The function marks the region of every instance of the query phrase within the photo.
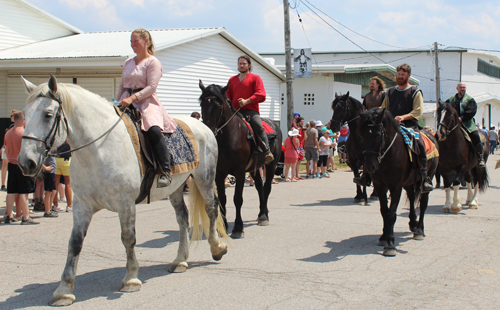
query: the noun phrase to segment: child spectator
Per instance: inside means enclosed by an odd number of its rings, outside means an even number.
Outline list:
[[[285,140],[285,181],[288,182],[295,182],[298,180],[294,177],[294,173],[296,170],[296,164],[299,157],[297,147],[301,144],[297,136],[300,136],[298,130],[294,128],[294,129],[288,132],[289,138],[288,136]],[[289,174],[291,174],[291,178],[288,178]]]
[[[330,138],[330,130],[325,130],[322,137],[321,137],[319,141],[320,147],[320,151],[318,164],[318,177],[324,177],[329,178],[330,176],[326,171],[328,158],[332,141]]]
[[[44,203],[44,211],[45,209],[44,217],[58,217],[58,213],[51,209],[52,202],[57,191],[56,188],[55,181],[56,163],[56,159],[52,156],[48,156],[45,160],[42,166],[43,172],[43,181],[45,194]]]

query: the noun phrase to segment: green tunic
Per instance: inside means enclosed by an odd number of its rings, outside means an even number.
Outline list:
[[[471,119],[467,121],[462,121],[462,124],[465,129],[470,133],[478,130],[473,117],[472,119]],[[459,105],[460,107],[460,112],[459,110],[460,115],[462,115],[466,107],[469,102],[473,98],[466,93],[465,93]],[[455,100],[457,96],[453,96],[448,99],[448,100],[451,105]]]

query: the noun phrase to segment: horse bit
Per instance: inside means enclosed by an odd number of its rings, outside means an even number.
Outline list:
[[[67,119],[62,108],[62,101],[50,92],[49,91],[48,96],[41,94],[37,97],[41,97],[57,101],[58,105],[54,122],[50,131],[46,138],[44,140],[31,136],[22,135],[22,139],[33,140],[44,144],[46,148],[42,155],[45,159],[48,155],[57,156],[76,151],[85,147],[97,141],[113,130],[121,120],[125,113],[122,114],[114,125],[104,133],[100,136],[94,140],[84,145],[77,148],[62,152],[54,153],[48,153],[52,148],[55,141],[56,136],[60,129],[61,116],[63,115],[64,122],[67,128],[69,127],[68,124]]]

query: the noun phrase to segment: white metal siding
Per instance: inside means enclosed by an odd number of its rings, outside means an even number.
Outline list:
[[[0,50],[11,47],[44,40],[65,36],[73,34],[70,30],[52,21],[47,17],[42,15],[15,1],[5,0],[0,0]]]
[[[170,114],[175,115],[189,115],[194,111],[200,111],[198,98],[201,94],[198,84],[200,78],[205,85],[214,84],[225,85],[230,77],[237,74],[237,58],[242,54],[240,50],[219,35],[215,35],[178,46],[160,52],[156,55],[163,65],[163,77],[160,82],[157,90],[160,100]],[[280,80],[266,69],[254,61],[252,61],[253,68],[252,72],[260,76],[263,80],[267,95],[266,101],[260,104],[261,115],[276,120],[280,120],[279,90]]]
[[[114,78],[77,78],[77,84],[82,87],[93,93],[97,94],[106,99],[110,102],[114,97],[116,92],[114,90]]]
[[[10,117],[10,110],[8,110],[7,105],[7,71],[0,71],[0,118],[5,118]]]

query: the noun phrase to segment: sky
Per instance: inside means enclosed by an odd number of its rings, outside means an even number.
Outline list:
[[[500,1],[496,0],[422,0],[416,1],[374,0],[290,0],[290,12],[291,42],[292,48],[310,48],[314,51],[346,51],[412,49],[430,49],[435,41],[439,43],[441,48],[461,47],[475,49],[500,51]],[[282,0],[125,0],[25,0],[85,32],[132,30],[137,28],[156,29],[209,27],[223,27],[250,48],[259,53],[284,52],[284,17]]]

